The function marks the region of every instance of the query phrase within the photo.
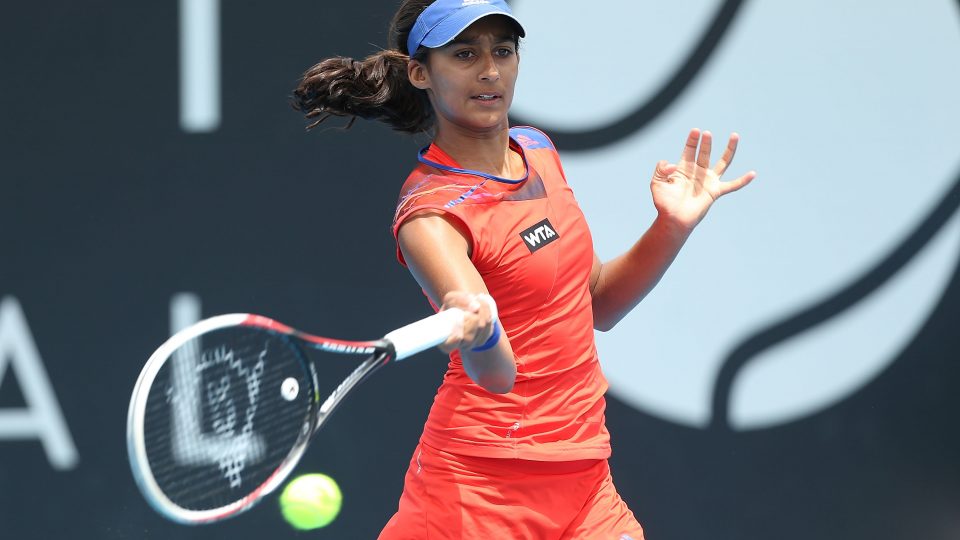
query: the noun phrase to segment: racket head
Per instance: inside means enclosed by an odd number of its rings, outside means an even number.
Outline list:
[[[207,319],[173,335],[149,358],[136,383],[128,411],[128,451],[132,472],[143,495],[158,512],[174,521],[186,524],[200,524],[221,520],[243,512],[279,486],[300,459],[316,427],[319,405],[317,374],[294,335],[294,330],[267,318],[248,314],[230,314]]]

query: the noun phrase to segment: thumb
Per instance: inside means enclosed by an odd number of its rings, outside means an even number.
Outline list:
[[[677,167],[676,165],[670,163],[665,160],[662,160],[657,163],[653,178],[654,181],[666,181],[670,174],[676,171]]]

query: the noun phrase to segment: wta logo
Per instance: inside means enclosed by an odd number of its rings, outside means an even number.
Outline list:
[[[551,223],[545,219],[519,233],[521,237],[530,251],[533,253],[558,239],[559,237]]]
[[[956,2],[890,3],[864,14],[831,2],[795,3],[716,0],[697,4],[604,0],[593,10],[582,10],[576,2],[553,2],[547,11],[530,0],[515,0],[512,5],[529,33],[512,114],[514,123],[539,126],[553,138],[562,154],[565,170],[589,223],[600,259],[608,260],[628,250],[655,218],[648,184],[657,160],[677,161],[689,128],[710,129],[719,142],[735,131],[742,139],[729,178],[755,168],[760,174],[751,186],[718,202],[688,242],[657,288],[612,331],[597,335],[599,352],[614,397],[647,414],[689,427],[746,430],[779,425],[813,415],[853,396],[899,358],[926,322],[954,274],[960,250],[960,149],[949,135],[960,121],[960,71],[942,69],[960,50]],[[584,28],[604,28],[604,38],[586,47],[569,37]],[[673,25],[647,24],[637,33],[636,21],[684,21],[681,34]],[[877,41],[877,34],[902,37]]]

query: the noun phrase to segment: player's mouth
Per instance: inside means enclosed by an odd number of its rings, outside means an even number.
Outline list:
[[[495,93],[485,93],[483,94],[474,95],[471,99],[476,100],[481,102],[485,102],[489,103],[498,101],[502,99],[502,95]]]

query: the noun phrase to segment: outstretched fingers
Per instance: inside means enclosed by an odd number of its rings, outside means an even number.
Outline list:
[[[756,177],[757,173],[755,171],[751,171],[733,180],[721,183],[719,190],[718,197],[734,192],[746,186]]]
[[[718,176],[722,176],[734,159],[739,140],[739,135],[736,133],[732,133],[728,142],[728,144],[721,158],[718,160],[713,169]]]
[[[697,157],[697,166],[705,170],[710,168],[710,156],[712,149],[712,134],[708,131],[704,131],[701,137],[699,151]]]
[[[686,141],[681,157],[681,163],[694,163],[697,156],[697,150],[700,139],[701,131],[697,128],[692,128]]]
[[[689,133],[682,154],[680,162],[665,174],[666,166],[662,162],[658,165],[653,180],[659,180],[677,170],[691,178],[701,182],[705,179],[699,173],[712,171],[715,178],[710,183],[718,187],[710,189],[715,199],[719,197],[738,190],[750,183],[757,175],[756,171],[751,171],[733,180],[725,182],[716,181],[725,173],[732,162],[736,153],[739,141],[739,134],[735,133],[731,134],[723,154],[711,169],[710,160],[712,149],[712,134],[708,131],[702,131],[698,128],[693,128]]]

